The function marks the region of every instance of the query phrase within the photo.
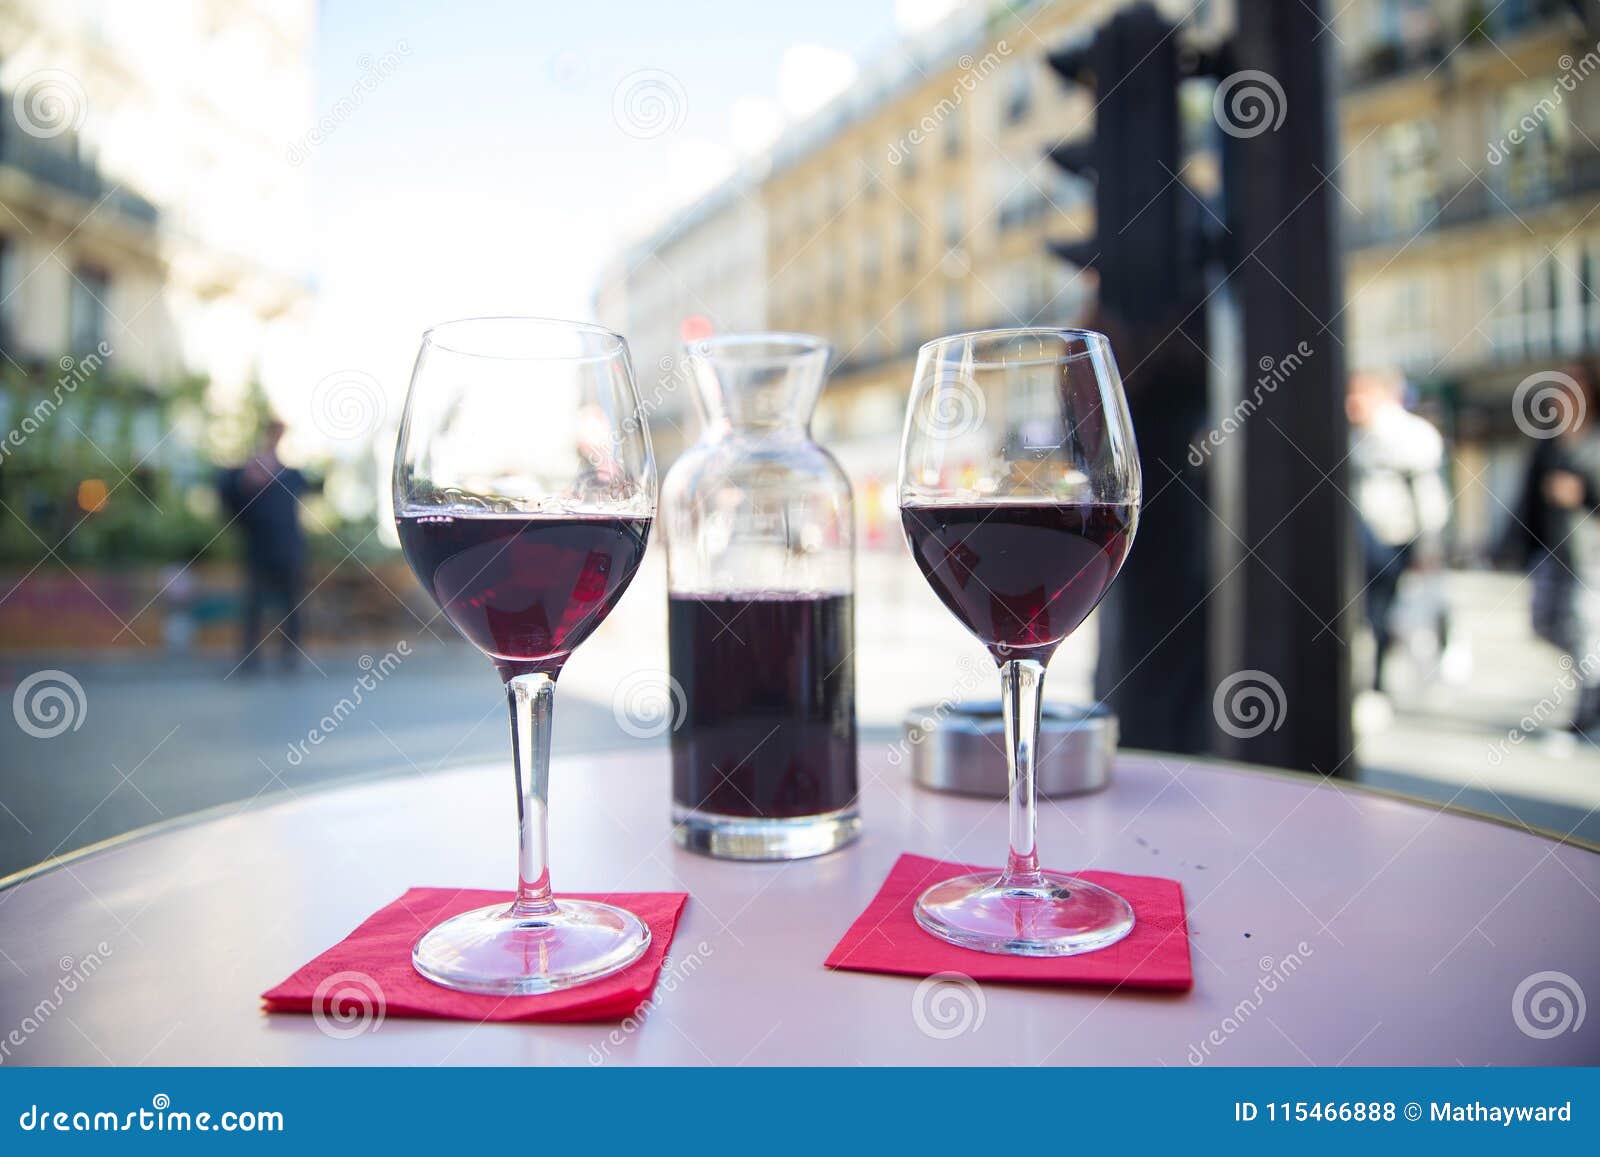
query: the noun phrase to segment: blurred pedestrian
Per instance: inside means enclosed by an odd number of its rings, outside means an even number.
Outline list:
[[[1584,683],[1573,721],[1574,729],[1590,733],[1600,721],[1600,593],[1600,530],[1590,516],[1600,504],[1600,433],[1592,416],[1597,379],[1592,365],[1569,366],[1564,375],[1573,383],[1573,396],[1560,408],[1564,421],[1555,436],[1537,440],[1529,456],[1521,496],[1509,525],[1502,553],[1527,570],[1532,580],[1532,626],[1535,633],[1570,658]]]
[[[266,423],[254,454],[243,466],[224,471],[218,484],[229,518],[242,529],[245,541],[246,597],[239,669],[247,671],[259,668],[263,615],[270,604],[283,608],[284,617],[277,628],[282,640],[283,666],[293,670],[300,659],[299,632],[306,544],[299,518],[300,496],[310,488],[304,473],[282,463],[277,452],[286,427],[275,418]]]
[[[1443,480],[1444,442],[1438,430],[1424,418],[1407,410],[1403,403],[1403,380],[1397,373],[1367,372],[1354,375],[1347,392],[1346,406],[1351,435],[1350,470],[1364,569],[1365,616],[1374,640],[1372,691],[1382,693],[1385,658],[1393,643],[1392,616],[1401,579],[1407,570],[1420,562],[1436,567],[1442,558],[1442,533],[1448,521],[1449,497]]]

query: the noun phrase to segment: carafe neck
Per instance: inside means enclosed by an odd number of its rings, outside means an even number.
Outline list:
[[[813,410],[825,382],[830,346],[820,338],[796,334],[742,334],[711,338],[694,343],[689,350],[689,363],[695,380],[702,416],[709,431],[764,436],[806,436]]]

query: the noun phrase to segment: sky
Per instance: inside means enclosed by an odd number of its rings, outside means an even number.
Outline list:
[[[782,126],[813,110],[853,80],[858,68],[949,11],[952,0],[812,0],[792,6],[754,0],[494,3],[490,2],[359,4],[347,1],[320,4],[314,54],[315,108],[322,115],[352,93],[370,60],[398,62],[321,141],[307,148],[312,276],[317,292],[311,349],[318,374],[355,371],[375,377],[388,395],[390,420],[397,420],[421,330],[454,317],[515,313],[592,320],[596,277],[610,256],[768,143]]]

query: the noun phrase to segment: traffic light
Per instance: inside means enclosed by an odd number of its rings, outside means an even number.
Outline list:
[[[1341,473],[1348,451],[1343,412],[1340,263],[1336,246],[1331,62],[1326,1],[1237,0],[1229,39],[1204,49],[1194,27],[1179,31],[1148,2],[1118,10],[1086,42],[1048,56],[1057,75],[1094,93],[1093,134],[1064,140],[1047,153],[1054,165],[1095,181],[1095,234],[1078,242],[1050,244],[1055,255],[1098,272],[1100,309],[1093,323],[1111,332],[1123,371],[1147,489],[1141,514],[1140,541],[1102,609],[1096,692],[1118,715],[1125,744],[1186,753],[1211,749],[1233,757],[1336,774],[1350,766],[1347,545],[1350,510]],[[1195,76],[1218,80],[1217,96],[1234,83],[1260,82],[1275,99],[1270,121],[1258,128],[1225,122],[1214,97],[1210,133],[1222,176],[1220,214],[1202,205],[1186,186],[1178,85]],[[1295,708],[1271,728],[1240,737],[1209,711],[1222,677],[1266,673]],[[1228,470],[1190,457],[1193,440],[1247,396],[1253,416],[1235,435]],[[1247,394],[1253,370],[1307,345],[1316,350],[1281,391]]]
[[[1088,43],[1049,55],[1050,67],[1065,80],[1086,87],[1096,99],[1093,136],[1067,140],[1048,151],[1054,164],[1095,182],[1095,235],[1080,241],[1050,245],[1055,255],[1098,272],[1100,306],[1093,324],[1111,333],[1122,366],[1145,479],[1153,494],[1143,503],[1139,549],[1131,557],[1101,610],[1096,692],[1117,714],[1124,743],[1175,752],[1200,752],[1207,749],[1210,699],[1207,687],[1209,551],[1207,515],[1197,478],[1172,486],[1172,477],[1185,475],[1188,444],[1205,422],[1207,380],[1202,348],[1205,318],[1190,197],[1181,181],[1182,153],[1179,112],[1180,51],[1174,27],[1147,3],[1116,11]]]
[[[1097,99],[1093,137],[1062,142],[1049,150],[1049,158],[1062,169],[1095,182],[1096,232],[1092,238],[1049,246],[1056,256],[1099,273],[1101,308],[1124,323],[1134,325],[1169,317],[1192,283],[1194,243],[1184,226],[1191,217],[1183,202],[1187,196],[1178,178],[1182,163],[1178,101],[1179,49],[1173,26],[1147,2],[1120,10],[1098,29],[1091,42],[1048,54],[1049,66],[1066,81],[1089,88]]]

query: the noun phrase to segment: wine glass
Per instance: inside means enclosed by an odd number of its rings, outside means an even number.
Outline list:
[[[578,984],[618,971],[642,956],[650,930],[637,916],[613,905],[553,898],[547,859],[547,786],[555,678],[572,651],[600,624],[629,585],[644,554],[655,508],[656,468],[623,338],[598,326],[535,318],[495,317],[449,322],[426,331],[414,370],[398,440],[393,489],[396,522],[403,552],[415,575],[458,631],[496,664],[508,694],[518,805],[520,868],[515,900],[460,914],[425,933],[413,948],[413,965],[427,979],[457,990],[505,995],[539,993]]]
[[[914,911],[922,928],[957,945],[997,953],[1056,957],[1091,951],[1121,940],[1133,928],[1134,912],[1123,898],[1093,883],[1041,869],[1036,848],[1035,751],[1045,668],[1056,648],[1094,609],[1118,573],[1135,534],[1141,498],[1141,475],[1131,422],[1112,350],[1104,335],[1084,330],[1024,327],[943,337],[920,348],[905,425],[899,479],[902,524],[914,559],[941,602],[987,647],[999,666],[1008,750],[1010,851],[1004,872],[975,874],[942,881],[921,894]]]

